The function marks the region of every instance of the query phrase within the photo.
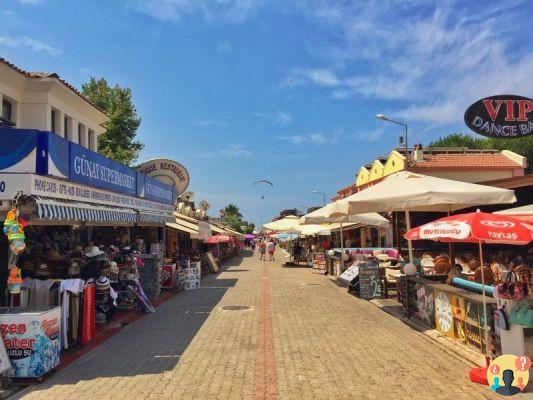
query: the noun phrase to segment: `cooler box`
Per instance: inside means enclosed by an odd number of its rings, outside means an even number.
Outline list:
[[[61,307],[44,307],[37,309],[15,308],[0,307],[0,327],[7,352],[13,368],[8,371],[8,376],[19,378],[40,378],[49,371],[59,365],[60,361],[61,342],[60,337],[61,315]]]

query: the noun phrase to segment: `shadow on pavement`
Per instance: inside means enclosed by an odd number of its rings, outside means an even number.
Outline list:
[[[58,373],[47,378],[43,384],[31,388],[31,392],[38,392],[55,385],[73,385],[80,381],[85,381],[101,378],[124,377],[140,375],[158,374],[174,369],[180,358],[201,328],[211,312],[218,304],[228,290],[236,285],[238,279],[219,279],[220,274],[210,274],[201,279],[201,288],[180,293],[159,307],[154,314],[147,315],[124,328],[118,333]],[[227,268],[239,265],[246,253],[233,258],[223,265],[220,272],[234,272]],[[15,395],[24,395],[25,390]]]

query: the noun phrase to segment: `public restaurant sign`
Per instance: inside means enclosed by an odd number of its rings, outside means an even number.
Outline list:
[[[464,115],[464,119],[467,126],[475,132],[487,137],[505,139],[518,138],[533,135],[533,100],[529,98],[515,95],[498,95],[484,98],[472,104],[466,111]]]

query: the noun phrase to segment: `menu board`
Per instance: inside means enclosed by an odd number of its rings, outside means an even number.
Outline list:
[[[349,268],[340,275],[338,279],[343,285],[348,286],[351,284],[354,279],[358,277],[359,273],[359,268],[360,262],[355,262],[357,263],[352,264]]]
[[[360,291],[359,298],[370,300],[368,299],[380,298],[382,295],[382,275],[377,261],[367,261],[369,262],[359,263],[359,283]]]

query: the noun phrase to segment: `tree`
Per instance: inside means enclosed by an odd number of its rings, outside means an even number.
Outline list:
[[[252,234],[255,229],[255,224],[251,223],[250,223],[246,226],[245,233]]]
[[[230,227],[238,232],[242,233],[242,223],[240,219],[236,215],[232,214],[226,214],[225,216],[221,218],[221,223]]]
[[[429,144],[429,147],[465,147],[473,149],[486,149],[509,150],[527,158],[529,170],[531,170],[533,162],[533,136],[519,138],[509,139],[479,138],[475,138],[468,135],[458,133],[454,133]]]
[[[459,133],[454,133],[439,139],[437,141],[430,143],[428,147],[464,147],[472,149],[488,149],[488,143],[487,139],[483,138],[475,138],[471,136]]]
[[[99,136],[98,143],[99,152],[105,156],[127,165],[131,165],[137,160],[139,153],[145,146],[140,142],[135,140],[136,134],[141,121],[133,104],[131,90],[128,88],[123,88],[117,85],[110,87],[105,79],[97,79],[92,77],[88,83],[82,85],[82,91],[85,96],[98,107],[105,111],[111,117],[106,126],[107,131],[103,134]]]
[[[231,215],[236,216],[239,220],[242,219],[242,215],[240,212],[239,207],[238,207],[234,204],[229,204],[229,205],[225,207],[224,212],[225,210],[225,215]]]

